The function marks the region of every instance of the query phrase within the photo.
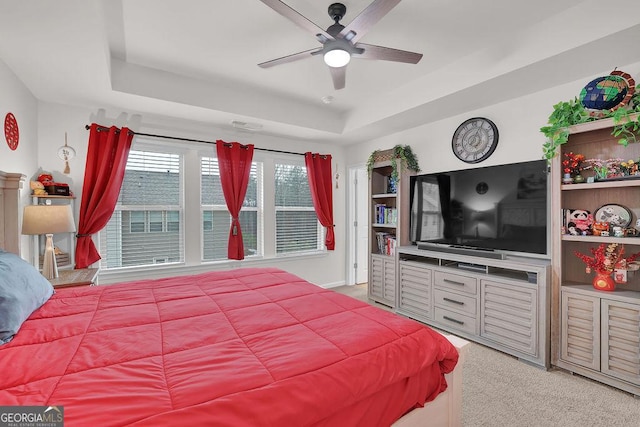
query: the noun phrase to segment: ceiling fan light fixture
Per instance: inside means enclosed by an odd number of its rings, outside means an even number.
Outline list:
[[[337,68],[345,66],[350,62],[351,56],[349,52],[339,47],[334,48],[329,50],[325,53],[323,57],[326,64],[331,67]]]

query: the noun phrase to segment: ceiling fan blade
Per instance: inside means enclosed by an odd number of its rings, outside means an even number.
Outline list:
[[[382,60],[407,63],[416,64],[420,61],[423,56],[423,54],[391,48],[367,44],[359,43],[356,47],[364,48],[364,52],[361,54],[354,54],[354,57],[365,59]]]
[[[321,34],[329,40],[335,39],[323,29],[281,1],[279,0],[260,0],[260,1],[303,29],[311,33],[315,36]]]
[[[304,59],[322,51],[322,48],[315,48],[313,49],[307,50],[279,58],[268,61],[258,64],[262,68],[267,68],[278,65]]]
[[[345,38],[355,44],[361,37],[365,35],[368,30],[381,19],[401,1],[399,0],[375,0],[343,29],[341,31],[338,36],[340,38]]]
[[[339,90],[344,88],[346,83],[346,66],[341,67],[328,67],[330,71],[334,85],[334,89]]]

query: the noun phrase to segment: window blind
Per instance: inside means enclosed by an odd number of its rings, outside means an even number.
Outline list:
[[[323,249],[323,232],[314,209],[308,182],[306,167],[301,164],[278,162],[275,166],[275,198],[276,220],[276,254],[285,254]]]
[[[124,179],[114,214],[107,225],[100,233],[101,268],[106,269],[167,263],[184,262],[183,202],[181,195],[183,191],[183,160],[181,154],[164,151],[144,151],[132,149],[128,157]]]

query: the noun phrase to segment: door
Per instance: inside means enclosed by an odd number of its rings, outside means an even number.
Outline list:
[[[360,166],[353,166],[349,168],[348,199],[348,224],[350,225],[349,236],[349,244],[348,284],[357,284],[366,283],[368,279],[368,186],[368,177],[366,166],[362,165]]]

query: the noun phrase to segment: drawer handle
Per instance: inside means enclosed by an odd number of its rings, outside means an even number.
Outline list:
[[[459,301],[455,300],[445,297],[443,299],[444,301],[460,305],[464,305],[466,303]]]
[[[464,321],[462,321],[448,317],[449,316],[443,316],[443,319],[456,323],[462,325],[464,325]]]
[[[461,286],[465,286],[465,283],[463,282],[456,281],[448,279],[444,279],[444,282]]]

